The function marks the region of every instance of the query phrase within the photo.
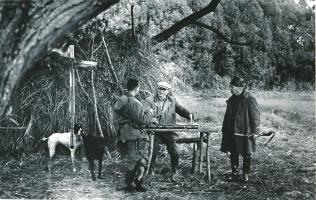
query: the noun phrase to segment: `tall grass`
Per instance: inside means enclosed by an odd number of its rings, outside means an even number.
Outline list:
[[[263,129],[270,128],[278,130],[283,130],[291,128],[296,128],[302,127],[307,130],[309,134],[315,130],[315,100],[314,93],[298,92],[289,92],[287,93],[275,92],[253,91],[253,95],[257,100],[261,114],[261,125]],[[207,93],[189,95],[189,96],[178,94],[178,99],[180,103],[184,105],[195,114],[197,122],[206,123],[211,123],[215,126],[221,126],[226,108],[226,101],[229,97],[228,92],[221,92],[219,97],[213,97],[213,94],[207,98]]]

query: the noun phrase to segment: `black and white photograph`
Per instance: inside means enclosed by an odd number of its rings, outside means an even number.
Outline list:
[[[0,199],[42,199],[177,200],[303,200],[314,200],[316,191],[315,50],[315,0],[0,0]]]

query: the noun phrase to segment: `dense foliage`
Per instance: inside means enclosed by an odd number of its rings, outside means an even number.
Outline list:
[[[235,45],[225,42],[211,31],[193,24],[182,30],[165,42],[153,46],[155,52],[159,59],[160,66],[168,66],[171,74],[193,86],[202,87],[218,87],[221,77],[230,76],[236,73],[267,89],[275,87],[284,87],[289,83],[294,83],[300,89],[310,89],[315,77],[314,42],[314,18],[313,11],[303,0],[296,4],[294,0],[280,0],[273,1],[261,0],[256,1],[242,0],[222,0],[214,12],[203,17],[199,22],[209,25],[217,29],[227,37],[234,41],[249,43],[249,45]],[[122,2],[98,17],[93,23],[97,23],[108,33],[119,34],[131,29],[131,3],[134,7],[134,14],[136,31],[142,39],[154,36],[190,14],[199,10],[208,4],[210,0],[200,0],[196,1],[186,0],[171,1],[167,0],[157,1],[136,1]]]

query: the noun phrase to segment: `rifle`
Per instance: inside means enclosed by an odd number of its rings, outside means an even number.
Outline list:
[[[263,133],[262,133],[258,135],[257,134],[255,138],[258,138],[264,136],[270,136],[269,140],[264,144],[265,146],[273,139],[275,135],[275,131],[270,130],[270,131]]]
[[[200,132],[218,132],[221,128],[221,126],[215,126],[215,128],[212,124],[208,123],[204,123],[202,124],[153,124],[136,126],[135,128],[139,129],[143,129],[147,131],[169,132],[180,131]]]

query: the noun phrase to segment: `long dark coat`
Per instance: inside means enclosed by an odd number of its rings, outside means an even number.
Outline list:
[[[233,99],[237,96],[231,96],[227,101],[227,106],[222,127],[222,135],[221,152],[235,152],[242,155],[245,154],[249,154],[255,151],[255,142],[254,135],[259,134],[260,120],[260,113],[256,99],[248,92],[244,91],[238,99],[237,105],[233,105]],[[235,120],[233,120],[233,106],[236,106],[236,111]]]

